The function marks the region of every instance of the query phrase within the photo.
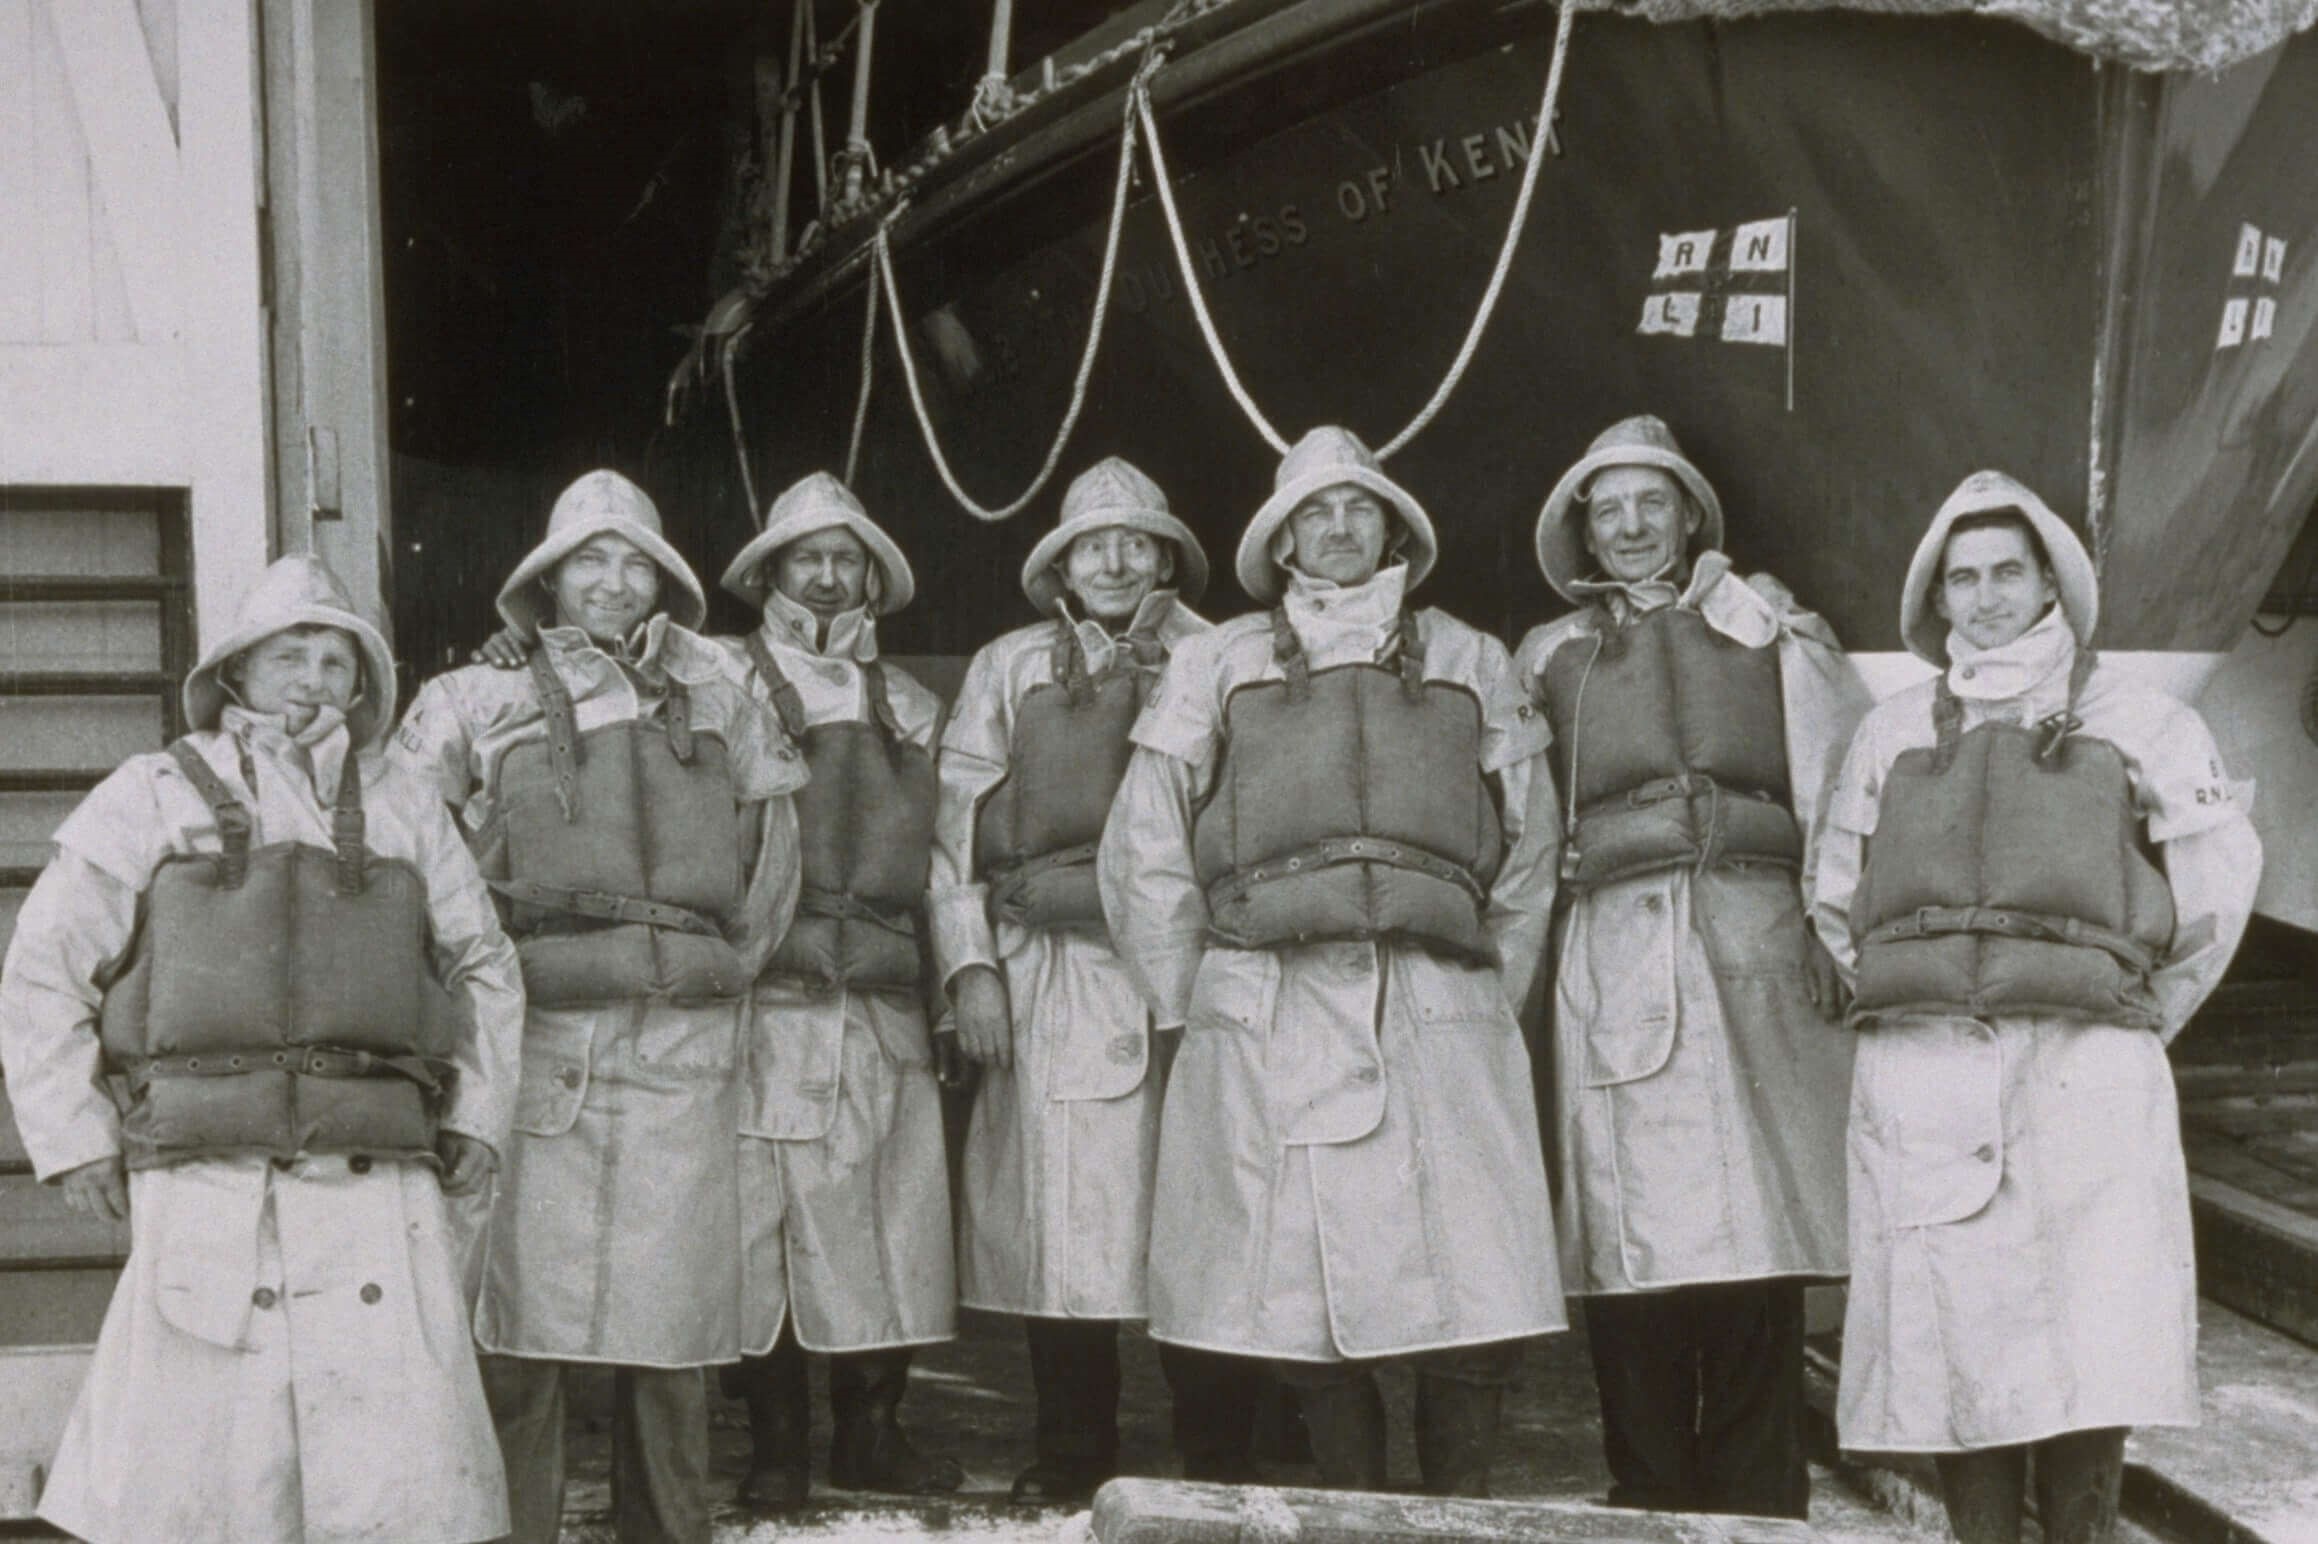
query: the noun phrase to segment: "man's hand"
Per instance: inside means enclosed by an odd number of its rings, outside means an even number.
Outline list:
[[[1815,1007],[1830,1017],[1840,1016],[1848,1006],[1849,996],[1835,962],[1816,932],[1806,922],[1803,968],[1809,998]]]
[[[59,1181],[67,1203],[75,1213],[102,1220],[124,1221],[129,1213],[124,1160],[116,1155],[88,1163],[66,1172]]]
[[[491,1148],[480,1140],[455,1131],[445,1130],[438,1133],[435,1146],[441,1164],[440,1185],[445,1196],[462,1197],[478,1192],[489,1180],[497,1166],[497,1157]]]
[[[1012,1030],[1008,994],[1004,981],[993,967],[980,964],[966,967],[953,982],[952,993],[962,1050],[967,1059],[979,1064],[1008,1068],[1012,1067]]]
[[[524,668],[532,646],[523,636],[511,628],[503,627],[488,638],[471,656],[473,662],[484,663],[503,670]]]
[[[960,1044],[959,1036],[954,1028],[944,1027],[936,1031],[932,1038],[932,1050],[937,1080],[943,1088],[955,1090],[965,1088],[972,1082],[974,1073],[973,1065],[966,1057]],[[954,1021],[944,1020],[945,1027]]]

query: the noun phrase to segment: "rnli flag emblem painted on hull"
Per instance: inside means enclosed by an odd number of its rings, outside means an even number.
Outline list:
[[[1792,303],[1794,213],[1745,223],[1730,230],[1710,229],[1659,234],[1659,257],[1637,331],[1643,334],[1720,337],[1723,341],[1784,347],[1788,344]]]

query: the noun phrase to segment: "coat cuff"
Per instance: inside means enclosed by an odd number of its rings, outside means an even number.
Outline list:
[[[945,985],[961,971],[976,964],[997,967],[994,934],[987,917],[987,887],[979,883],[932,892],[928,898],[928,914],[936,965]]]

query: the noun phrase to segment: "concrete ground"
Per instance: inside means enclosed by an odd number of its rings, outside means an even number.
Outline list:
[[[1005,1499],[1014,1476],[1030,1459],[1032,1400],[1019,1321],[969,1311],[956,1342],[920,1353],[903,1416],[919,1446],[955,1457],[966,1470],[966,1486],[957,1498],[936,1503],[882,1500],[826,1488],[827,1407],[816,1365],[815,1490],[809,1511],[798,1520],[756,1524],[726,1507],[717,1536],[720,1541],[787,1539],[912,1540],[938,1535],[951,1539],[1064,1540],[1083,1538],[1083,1523],[1071,1513],[1014,1508]],[[1509,1404],[1494,1483],[1498,1497],[1598,1500],[1606,1490],[1594,1393],[1581,1330],[1533,1343],[1520,1387]],[[1126,1474],[1171,1476],[1167,1396],[1153,1349],[1139,1331],[1123,1335],[1122,1466]],[[575,1401],[574,1456],[566,1538],[579,1544],[610,1540],[606,1424],[600,1395]],[[1828,1538],[1846,1544],[1897,1541],[1925,1544],[1938,1537],[1879,1510],[1827,1471],[1816,1468],[1812,1521]],[[737,1403],[714,1398],[712,1412],[717,1497],[724,1503],[746,1464],[746,1417]],[[1413,1389],[1404,1369],[1387,1372],[1386,1393],[1394,1424],[1391,1472],[1395,1486],[1415,1487],[1418,1471],[1406,1420]],[[1267,1461],[1265,1478],[1283,1486],[1313,1483],[1310,1465]]]

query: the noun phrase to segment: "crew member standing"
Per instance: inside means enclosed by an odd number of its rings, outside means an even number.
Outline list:
[[[2197,1423],[2195,1263],[2174,1084],[2165,1049],[2223,973],[2249,916],[2260,869],[2260,844],[2201,718],[2185,704],[2132,683],[2094,654],[2097,574],[2077,535],[2016,479],[1986,470],[1969,476],[1941,506],[1910,563],[1899,615],[1903,639],[1941,674],[1879,704],[1859,727],[1832,793],[1811,876],[1811,919],[1855,987],[1851,1021],[1860,1032],[1849,1136],[1851,1282],[1837,1411],[1844,1448],[1934,1454],[1952,1527],[1963,1544],[2016,1544],[2031,1458],[2043,1536],[2056,1544],[2096,1544],[2113,1536],[2126,1428]]]
[[[1843,1135],[1853,1048],[1839,1023],[1835,969],[1804,922],[1798,880],[1808,828],[1867,697],[1829,628],[1770,576],[1739,577],[1722,551],[1723,511],[1716,493],[1658,418],[1640,415],[1607,428],[1555,486],[1536,527],[1536,557],[1549,584],[1579,609],[1528,634],[1516,657],[1522,678],[1552,719],[1555,776],[1565,801],[1560,925],[1552,1013],[1563,1281],[1584,1299],[1614,1505],[1803,1518],[1807,1511],[1803,1367],[1804,1281],[1844,1273]]]
[[[18,1125],[37,1174],[87,1216],[132,1220],[134,1242],[38,1510],[54,1525],[89,1541],[479,1541],[506,1530],[506,1501],[442,1199],[483,1185],[507,1136],[523,1010],[515,959],[469,853],[432,790],[370,754],[394,719],[395,677],[389,648],[318,560],[300,555],[270,566],[183,686],[187,734],[163,752],[133,756],[94,790],[55,833],[56,854],[25,900],[0,978],[0,1051]]]
[[[459,811],[487,876],[508,906],[528,996],[514,1141],[486,1229],[476,1336],[507,1469],[514,1541],[543,1544],[560,1536],[567,1369],[576,1362],[614,1365],[613,1502],[620,1539],[704,1541],[708,1535],[706,1367],[741,1353],[740,1203],[733,1133],[740,1116],[738,1055],[748,984],[795,901],[797,828],[790,795],[804,780],[804,763],[774,717],[734,686],[723,650],[694,633],[706,610],[698,579],[663,538],[657,509],[637,485],[608,470],[580,477],[555,501],[545,539],[515,569],[498,595],[498,614],[533,647],[523,670],[468,666],[426,684],[393,748]]]
[[[920,932],[935,814],[938,698],[877,655],[876,619],[908,604],[915,582],[901,551],[836,478],[816,472],[786,490],[722,577],[725,589],[763,608],[762,627],[726,645],[729,666],[754,700],[774,707],[803,749],[812,777],[799,799],[804,884],[795,917],[755,987],[748,1036],[748,1092],[740,1125],[749,1359],[727,1380],[748,1402],[754,1453],[739,1499],[762,1510],[791,1510],[809,1489],[807,1350],[828,1354],[833,1430],[828,1477],[838,1487],[908,1493],[955,1491],[963,1475],[952,1460],[919,1452],[897,1421],[914,1347],[954,1335],[955,1288],[946,1161],[926,1005],[930,974]]]
[[[1150,1012],[1108,941],[1095,874],[1095,848],[1131,750],[1131,726],[1170,650],[1208,625],[1192,611],[1207,583],[1207,558],[1153,480],[1115,456],[1082,473],[1064,494],[1059,526],[1040,540],[1023,567],[1022,590],[1046,619],[1004,635],[974,656],[944,732],[939,761],[942,795],[930,909],[935,947],[966,1056],[983,1068],[964,1153],[959,1295],[966,1306],[1023,1316],[1037,1405],[1035,1460],[1013,1483],[1014,1501],[1082,1503],[1117,1470],[1120,1321],[1147,1317],[1145,1273],[1162,1093],[1179,1030],[1153,1035]],[[1161,1361],[1174,1392],[1174,1439],[1188,1479],[1247,1482],[1256,1365],[1161,1343]]]
[[[1268,609],[1181,640],[1133,733],[1136,746],[1099,849],[1099,878],[1113,939],[1163,1027],[1188,1025],[1164,1109],[1150,1261],[1151,1333],[1176,1345],[1272,1358],[1301,1399],[1324,1484],[1376,1490],[1385,1484],[1385,1419],[1373,1363],[1397,1355],[1417,1359],[1417,1454],[1429,1491],[1484,1495],[1504,1389],[1518,1373],[1522,1338],[1565,1327],[1529,1064],[1514,1012],[1539,957],[1555,882],[1554,800],[1545,721],[1523,695],[1503,645],[1406,596],[1433,568],[1438,544],[1427,514],[1347,430],[1321,427],[1291,448],[1237,551],[1240,584]]]

